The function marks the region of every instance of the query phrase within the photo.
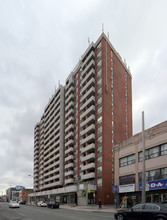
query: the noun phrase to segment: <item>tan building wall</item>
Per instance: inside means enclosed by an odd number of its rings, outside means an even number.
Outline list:
[[[27,189],[19,191],[19,200],[22,201],[26,201],[27,204],[28,202],[28,196],[29,194],[35,192],[32,190],[25,190]]]
[[[114,146],[115,170],[115,178],[114,183],[117,187],[117,189],[119,189],[120,183],[120,177],[126,176],[130,175],[135,174],[135,191],[139,191],[139,181],[138,174],[142,172],[142,163],[139,159],[138,155],[142,150],[142,133],[139,133],[124,141],[119,143]],[[163,153],[164,154],[163,156],[161,152],[161,148],[162,144],[164,146],[167,141],[167,121],[166,121],[153,127],[145,131],[145,149],[146,151],[154,147],[159,146],[160,152],[156,154],[149,155],[147,156],[151,158],[145,160],[146,173],[153,170],[166,168],[167,170],[167,146],[166,149]],[[129,165],[122,166],[120,165],[121,159],[134,154],[135,156],[135,162]],[[167,180],[167,176],[166,174],[166,178]]]

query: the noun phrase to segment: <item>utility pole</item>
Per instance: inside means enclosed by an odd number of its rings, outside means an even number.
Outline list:
[[[142,171],[142,203],[145,203],[146,199],[146,188],[145,190],[146,186],[146,182],[145,169],[145,133],[144,118],[144,110],[142,113],[142,139],[143,151],[142,166],[143,170]]]

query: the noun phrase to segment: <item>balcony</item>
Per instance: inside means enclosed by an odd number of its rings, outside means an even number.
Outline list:
[[[65,111],[69,110],[71,108],[69,107],[74,107],[74,103],[75,102],[71,101],[65,106]]]
[[[65,172],[65,176],[68,176],[73,175],[73,171],[67,171],[69,172]]]
[[[74,83],[74,78],[72,76],[70,79],[69,77],[69,81],[67,85],[66,83],[66,89],[71,89],[69,88],[73,87]]]
[[[70,94],[74,92],[74,87],[72,86],[68,89],[69,90],[65,92],[65,98],[67,98]]]
[[[55,169],[53,169],[53,170],[46,173],[45,172],[43,176],[45,177],[54,173],[55,173],[59,172],[60,168],[59,167]]]
[[[60,154],[56,154],[58,155],[54,156],[50,159],[44,162],[44,166],[53,161],[59,158],[60,156]]]
[[[80,133],[82,136],[88,134],[89,136],[89,134],[94,132],[95,130],[95,125],[93,124],[89,126],[80,132]]]
[[[87,71],[88,73],[93,67],[94,69],[95,63],[95,61],[93,59],[86,67],[83,71],[82,74],[83,77]]]
[[[95,85],[95,79],[93,78],[90,80],[89,80],[81,90],[82,94],[83,93],[87,92],[84,90],[89,90],[89,88]]]
[[[92,153],[87,155],[83,157],[82,156],[81,162],[82,162],[90,160],[94,160],[95,158],[95,153]]]
[[[95,178],[95,173],[94,172],[90,172],[92,173],[84,174],[81,176],[81,180],[90,179]]]
[[[72,132],[70,132],[65,136],[65,140],[67,140],[69,138],[73,138],[74,136],[74,132],[70,131]]]
[[[95,163],[91,163],[86,165],[85,165],[81,167],[81,169],[82,171],[90,169],[94,169],[95,167]]]
[[[90,116],[85,120],[80,123],[80,127],[84,127],[85,125],[94,123],[95,121],[95,115],[92,115]]]
[[[73,152],[73,147],[71,147],[66,150],[65,151],[65,155],[71,152]]]
[[[94,51],[91,51],[91,52],[88,56],[83,63],[83,66],[85,66],[89,61],[95,57],[95,55]]]
[[[85,110],[83,109],[87,107],[88,108],[93,104],[95,103],[95,98],[93,94],[80,108],[82,110],[80,111]]]
[[[82,154],[87,152],[91,152],[95,150],[95,144],[93,142],[92,144],[85,146],[87,147],[82,148],[81,152]]]
[[[60,143],[60,139],[58,140],[54,143],[53,144],[51,147],[46,150],[45,151],[44,153],[45,155],[51,150],[55,147],[59,147]],[[50,142],[43,148],[45,149],[49,146]]]
[[[46,184],[42,187],[44,188],[47,188],[55,186],[57,186],[61,185],[59,181],[57,182],[52,183],[48,184]]]
[[[92,86],[81,98],[80,100],[81,102],[85,101],[86,97],[88,99],[93,95],[95,95],[95,87]]]
[[[65,158],[65,162],[71,160],[73,160],[73,155],[71,155]]]
[[[73,145],[74,141],[75,140],[70,139],[72,140],[69,140],[69,141],[65,143],[65,147]]]
[[[53,180],[59,179],[60,175],[59,174],[45,179],[44,178],[44,182],[47,182]]]
[[[70,94],[66,100],[65,103],[66,105],[69,101],[73,101],[74,99],[74,94]]]
[[[83,87],[86,82],[87,81],[88,81],[93,77],[94,79],[95,74],[95,70],[93,69],[92,68],[86,76],[83,76],[82,74],[82,80],[80,85]]]
[[[65,133],[74,129],[74,124],[70,124],[65,130]]]
[[[73,183],[73,178],[69,178],[71,179],[66,179],[65,182],[65,184]]]
[[[90,106],[86,111],[82,111],[84,112],[80,115],[81,119],[82,119],[87,116],[89,117],[90,115],[95,113],[95,106],[94,105]]]
[[[70,163],[65,165],[65,169],[72,168],[73,168],[73,163]]]
[[[90,135],[85,138],[81,140],[81,145],[83,145],[83,144],[91,142],[95,140],[95,134],[92,134]]]
[[[57,147],[57,148],[48,154],[49,155],[44,156],[44,160],[45,160],[51,156],[55,156],[53,155],[57,152],[58,153],[60,149],[60,147]]]
[[[65,118],[67,118],[69,116],[73,116],[74,112],[74,109],[70,109],[66,114],[65,112]]]
[[[67,120],[65,121],[65,125],[66,125],[71,122],[72,124],[74,120],[74,117],[72,116]]]
[[[46,171],[50,169],[51,168],[58,166],[60,163],[59,159],[58,161],[57,161],[50,165],[46,167],[44,167],[44,171]]]

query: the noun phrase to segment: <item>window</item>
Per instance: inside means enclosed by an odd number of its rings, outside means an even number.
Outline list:
[[[140,210],[144,208],[144,204],[139,204],[135,206],[134,205],[133,210]]]
[[[102,156],[101,156],[97,158],[97,162],[100,163],[102,162]]]
[[[99,138],[98,136],[97,143],[102,143],[102,136],[100,136]]]
[[[98,95],[102,93],[102,87],[100,87],[97,92],[97,96]]]
[[[102,121],[102,116],[101,116],[97,118],[97,124],[101,123]]]
[[[102,186],[102,178],[98,178],[97,181],[97,186]]]
[[[160,147],[158,146],[156,147],[154,147],[146,150],[145,153],[145,159],[147,159],[145,160],[150,159],[160,156]],[[143,151],[139,152],[138,157],[139,162],[141,162],[143,157],[143,152],[141,152]]]
[[[167,143],[163,144],[161,146],[161,155],[166,155],[167,153]]]
[[[100,85],[102,82],[102,78],[101,78],[97,81],[97,85]]]
[[[145,153],[146,153],[146,159],[151,159],[159,156],[159,146],[157,147],[152,148],[148,149]]]
[[[100,58],[101,56],[101,49],[97,55],[97,58]]]
[[[102,151],[102,146],[98,146],[97,151],[97,153],[101,153]]]
[[[131,175],[129,175],[120,177],[119,179],[120,185],[132,184],[135,183],[135,174]]]
[[[99,166],[97,169],[97,173],[102,173],[102,166]]]
[[[147,181],[153,181],[161,179],[166,179],[167,177],[167,167],[159,169],[148,171],[146,173],[146,177]],[[142,182],[142,173],[139,173],[139,182]]]
[[[97,115],[101,113],[102,111],[102,106],[100,106],[97,110]]]
[[[162,167],[161,172],[162,179],[167,179],[167,168],[163,168]]]
[[[99,97],[97,101],[97,105],[101,103],[102,101],[102,97]]]
[[[135,154],[128,156],[120,159],[119,162],[119,166],[121,167],[133,164],[135,163]]]
[[[97,128],[97,132],[98,134],[102,132],[102,126],[101,126]]]
[[[99,66],[100,68],[102,63],[101,59],[100,59],[97,64],[97,69]]]
[[[76,173],[74,176],[74,179],[78,180],[76,179],[78,179],[78,175]]]
[[[113,51],[111,49],[111,59],[113,56]]]
[[[100,42],[97,47],[97,49],[101,48],[101,42]]]
[[[97,76],[101,76],[102,70],[103,69],[99,69],[97,73]]]

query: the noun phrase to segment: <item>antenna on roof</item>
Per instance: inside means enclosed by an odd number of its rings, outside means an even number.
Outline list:
[[[109,31],[107,34],[109,40]]]
[[[58,82],[58,85],[60,85],[60,79]]]
[[[90,40],[88,36],[88,43],[90,46]]]
[[[102,23],[102,34],[104,31],[104,23]]]

